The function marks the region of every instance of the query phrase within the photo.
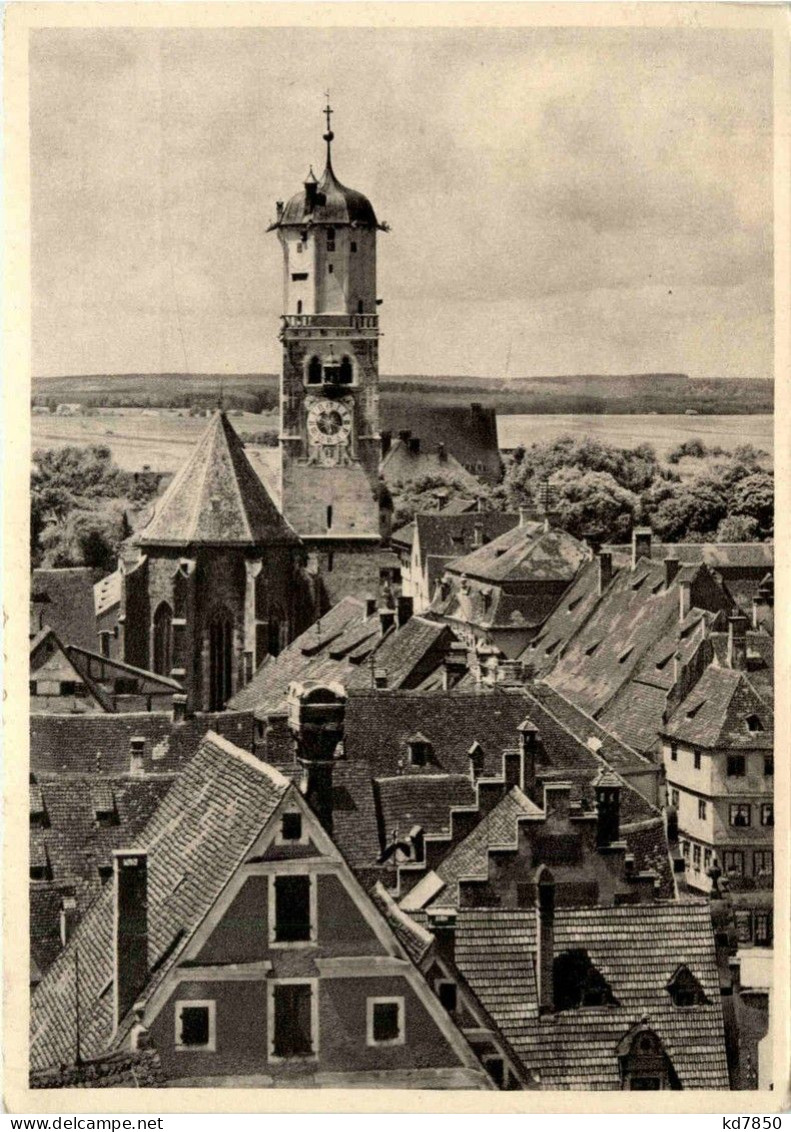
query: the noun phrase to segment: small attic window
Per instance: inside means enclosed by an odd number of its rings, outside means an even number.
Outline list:
[[[568,606],[568,612],[572,612],[582,601],[585,595],[580,595],[571,601]]]
[[[661,660],[657,661],[655,666],[657,670],[662,671],[672,659],[674,655],[674,651],[672,651],[666,655]]]
[[[40,786],[36,782],[35,777],[31,774],[29,789],[29,812],[31,825],[42,826],[46,824],[46,811],[42,793]]]
[[[632,590],[635,592],[639,590],[646,580],[649,575],[645,574],[632,583]]]
[[[759,717],[754,714],[750,714],[746,719],[747,730],[754,733],[763,731],[764,727]]]
[[[30,849],[30,880],[46,880],[51,879],[51,873],[50,864],[46,847],[40,844],[33,843]]]
[[[302,814],[297,811],[283,813],[281,821],[281,825],[279,841],[282,843],[298,843],[302,841],[303,837],[303,831]]]
[[[432,744],[426,737],[419,733],[407,740],[407,747],[410,766],[423,767],[429,762],[432,752]]]
[[[600,646],[601,641],[597,641],[585,650],[585,654],[588,656],[592,656]]]
[[[593,964],[587,952],[583,949],[574,949],[562,953],[554,959],[553,969],[556,1010],[560,1011],[585,1007],[617,1005],[611,989],[605,978]]]
[[[666,987],[676,1007],[683,1008],[706,1005],[708,1001],[699,981],[686,965],[681,965],[673,975]]]
[[[108,783],[97,783],[91,787],[91,800],[95,817],[98,823],[104,825],[117,823],[118,816],[113,791]]]
[[[625,663],[633,651],[633,645],[623,652],[619,657],[619,663]]]
[[[665,581],[661,580],[655,584],[651,589],[652,595],[656,595],[664,586],[664,582]]]
[[[545,655],[551,655],[557,648],[561,643],[560,639],[558,639],[548,645],[545,649]]]

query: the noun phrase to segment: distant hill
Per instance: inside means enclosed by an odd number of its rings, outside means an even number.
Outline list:
[[[461,377],[450,375],[392,375],[381,377],[383,414],[400,406],[406,394],[413,405],[416,393],[425,404],[437,405],[468,404],[474,400],[501,413],[676,413],[694,410],[702,414],[730,414],[771,413],[773,409],[773,383],[770,379],[692,378],[684,374],[652,373],[623,375],[577,375],[514,377],[507,381],[483,377]],[[223,375],[170,373],[166,374],[127,374],[68,376],[33,379],[33,401],[38,403],[67,402],[107,406],[153,406],[207,404],[218,401],[221,392],[225,405],[260,412],[277,408],[278,376],[272,373]]]

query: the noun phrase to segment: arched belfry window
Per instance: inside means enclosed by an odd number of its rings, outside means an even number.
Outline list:
[[[152,665],[153,671],[161,675],[170,675],[172,664],[172,626],[173,612],[168,602],[162,602],[156,609],[153,620],[152,647]]]
[[[351,359],[347,356],[343,356],[339,369],[339,384],[351,384],[353,380],[353,369]]]
[[[310,360],[308,368],[308,384],[322,384],[322,365],[320,360],[317,356],[313,356]]]
[[[222,711],[232,693],[233,645],[233,624],[230,616],[225,610],[216,612],[209,624],[209,711]]]

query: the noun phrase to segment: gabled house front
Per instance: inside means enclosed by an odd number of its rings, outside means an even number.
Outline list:
[[[286,777],[215,735],[209,734],[133,847],[116,850],[113,878],[85,916],[72,939],[37,988],[31,1003],[31,1071],[38,1072],[59,1064],[98,1059],[123,1048],[156,1048],[165,1078],[171,1086],[494,1088],[492,1079],[379,910],[365,892],[295,786]]]

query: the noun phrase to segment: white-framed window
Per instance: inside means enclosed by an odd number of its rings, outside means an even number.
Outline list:
[[[773,850],[755,850],[753,856],[754,874],[756,877],[761,876],[769,876],[773,874]]]
[[[740,850],[725,850],[723,853],[723,869],[726,876],[744,876],[744,852]]]
[[[729,825],[736,827],[749,827],[751,824],[751,807],[749,803],[738,803],[729,805]]]
[[[401,1045],[405,1043],[404,997],[368,997],[367,1003],[366,1044],[370,1046],[392,1046]]]
[[[213,1052],[216,1048],[216,1003],[212,1000],[180,1000],[175,1003],[175,1033],[174,1048],[178,1051],[196,1051]]]
[[[302,813],[298,810],[289,810],[282,813],[279,827],[275,840],[276,845],[304,845],[308,843],[308,838]]]
[[[315,873],[282,873],[269,875],[269,904],[268,927],[269,942],[272,947],[295,948],[314,946],[317,939],[317,894]]]
[[[318,979],[306,978],[269,979],[267,989],[268,1059],[272,1061],[283,1061],[295,1059],[314,1059],[318,1056],[319,1042],[319,1020]]]

